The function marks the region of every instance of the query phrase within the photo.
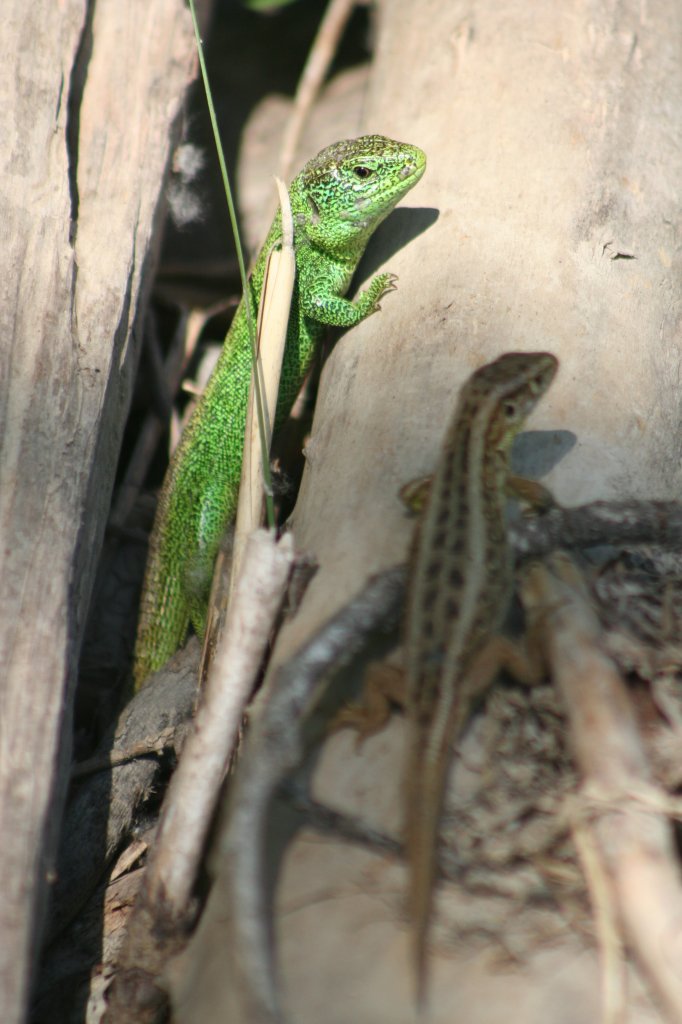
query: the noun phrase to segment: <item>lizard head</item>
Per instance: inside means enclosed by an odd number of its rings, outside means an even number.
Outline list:
[[[419,148],[378,135],[369,135],[352,140],[344,140],[327,147],[308,163],[294,181],[290,191],[295,223],[302,228],[313,245],[331,253],[355,256],[360,254],[371,234],[405,194],[419,181],[426,167],[426,156]]]
[[[465,402],[470,401],[479,409],[483,403],[490,403],[491,409],[487,439],[490,447],[499,450],[507,450],[516,434],[521,430],[527,417],[550,386],[558,369],[558,360],[552,354],[544,352],[511,352],[484,366],[474,373],[463,389],[462,396]]]

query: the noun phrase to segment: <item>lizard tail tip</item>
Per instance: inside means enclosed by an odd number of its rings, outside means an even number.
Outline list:
[[[415,1016],[417,1021],[421,1021],[425,1016],[428,1010],[428,988],[427,965],[426,951],[423,944],[419,944],[415,949],[414,954],[415,975],[414,978],[414,1002]]]

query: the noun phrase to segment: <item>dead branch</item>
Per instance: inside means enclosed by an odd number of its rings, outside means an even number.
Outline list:
[[[603,868],[600,882],[593,881],[593,887],[602,892],[608,887],[625,938],[671,1021],[682,1021],[682,978],[678,969],[682,950],[679,926],[682,916],[679,866],[670,825],[656,805],[656,792],[627,688],[600,641],[600,626],[580,574],[567,555],[556,554],[545,565],[533,564],[524,571],[522,590],[526,610],[540,632],[553,678],[562,693],[568,714],[571,744],[584,780],[582,791],[585,802],[581,817],[590,834]]]

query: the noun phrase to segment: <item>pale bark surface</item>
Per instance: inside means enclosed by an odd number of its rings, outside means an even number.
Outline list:
[[[370,573],[404,559],[412,527],[396,495],[400,485],[432,468],[458,388],[473,369],[509,349],[552,350],[561,361],[559,376],[529,425],[537,434],[521,468],[541,476],[566,504],[608,497],[675,497],[682,484],[679,455],[680,301],[679,188],[682,172],[682,14],[672,2],[546,4],[388,0],[380,5],[378,48],[363,127],[423,146],[430,160],[425,177],[403,204],[413,212],[389,218],[371,245],[372,270],[390,248],[384,267],[400,275],[398,292],[385,298],[382,312],[342,337],[324,370],[304,481],[293,522],[298,545],[321,563],[299,612],[280,637],[275,658],[282,662],[364,583]],[[414,1016],[402,863],[306,835],[290,846],[277,886],[275,930],[286,1008],[297,1022],[412,1021]],[[588,1021],[599,1017],[599,973],[594,947],[565,919],[550,914],[529,919],[526,937],[514,931],[517,903],[508,910],[510,931],[499,930],[499,913],[491,907],[489,930],[465,892],[442,886],[431,952],[433,1021]],[[314,778],[314,795],[398,836],[401,830],[404,723],[397,719],[358,753],[351,735],[339,735],[326,744]],[[189,971],[177,988],[181,1021],[244,1020],[234,1008],[229,952],[224,947],[224,887],[220,878],[189,956]],[[661,1019],[635,976],[629,991],[631,1020]],[[464,842],[467,834],[452,821],[445,841]],[[486,777],[473,747],[473,776]],[[539,783],[529,775],[512,792]]]
[[[553,471],[542,479],[568,504],[609,497],[678,497],[682,480],[679,456],[679,274],[677,241],[682,77],[677,48],[682,30],[678,8],[656,3],[642,22],[639,5],[573,4],[558,11],[549,6],[422,2],[384,5],[365,128],[413,141],[428,153],[427,173],[402,206],[439,211],[436,223],[385,263],[400,276],[398,292],[385,300],[382,312],[343,337],[325,369],[295,526],[302,545],[316,554],[322,566],[286,648],[354,592],[369,570],[401,558],[411,529],[396,493],[402,483],[431,469],[460,385],[476,366],[509,349],[549,349],[561,359],[559,375],[533,418],[532,429],[572,431],[578,443],[567,453],[559,437],[536,457]],[[395,244],[389,222],[376,240],[375,250]]]
[[[74,672],[136,364],[140,331],[133,332],[158,237],[160,198],[181,113],[185,87],[193,75],[195,59],[189,14],[180,0],[88,5],[77,0],[26,4],[11,0],[4,4],[0,36],[0,150],[3,172],[0,181],[1,282],[0,431],[0,814],[3,856],[3,884],[0,896],[0,1019],[6,1024],[24,1020],[28,983],[38,950],[45,905],[46,873],[52,863],[67,779]]]

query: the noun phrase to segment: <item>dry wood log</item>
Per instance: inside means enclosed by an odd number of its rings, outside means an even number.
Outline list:
[[[162,191],[181,118],[185,90],[195,71],[194,41],[188,12],[181,0],[152,0],[142,5],[125,0],[112,4],[7,0],[0,27],[0,144],[3,172],[0,182],[0,278],[2,282],[0,368],[0,641],[0,831],[3,849],[3,884],[0,896],[0,1019],[6,1024],[22,1021],[44,916],[46,879],[53,860],[68,772],[73,681],[96,560],[102,538],[118,451],[137,361],[139,334],[135,328],[147,291],[163,212]]]

